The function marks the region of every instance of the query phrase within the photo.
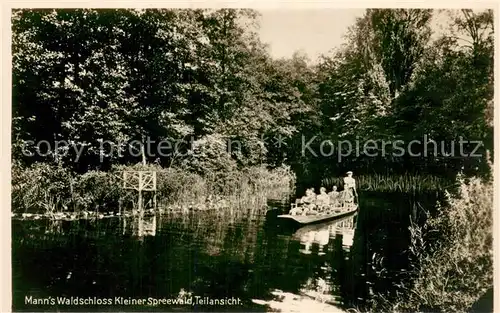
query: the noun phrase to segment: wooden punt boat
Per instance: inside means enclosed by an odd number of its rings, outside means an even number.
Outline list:
[[[339,217],[336,218],[332,220],[323,222],[321,223],[315,223],[307,225],[303,225],[305,226],[299,228],[293,235],[295,238],[299,238],[305,233],[312,231],[319,231],[330,225],[335,225],[336,223],[340,223],[346,220],[352,219],[357,214],[346,214],[346,215]]]
[[[301,225],[306,225],[324,222],[332,220],[346,216],[355,213],[358,209],[358,205],[356,204],[350,208],[341,210],[342,211],[329,214],[307,215],[289,215],[291,214],[279,215],[277,217],[278,219],[284,221],[286,220],[294,222]]]

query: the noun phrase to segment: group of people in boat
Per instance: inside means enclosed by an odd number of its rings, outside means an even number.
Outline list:
[[[304,196],[296,201],[289,213],[291,215],[306,215],[327,214],[348,209],[354,206],[354,200],[357,195],[355,179],[352,177],[353,172],[349,170],[343,180],[344,184],[344,188],[341,192],[337,191],[337,186],[333,186],[331,191],[327,193],[326,187],[320,187],[320,193],[318,194],[314,193],[314,188],[307,189]]]

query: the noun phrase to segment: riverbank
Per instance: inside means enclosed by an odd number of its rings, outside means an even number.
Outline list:
[[[406,312],[410,311],[419,312],[469,312],[472,306],[489,290],[493,287],[492,211],[493,205],[493,182],[475,177],[469,178],[459,176],[457,180],[459,187],[457,194],[447,193],[447,203],[438,205],[438,214],[428,218],[425,224],[421,226],[414,223],[410,226],[411,242],[409,249],[411,256],[412,270],[408,272],[407,276],[396,299],[386,299],[381,293],[374,298],[372,310],[378,312]]]
[[[40,220],[45,219],[67,221],[72,221],[80,219],[100,219],[118,217],[141,217],[153,216],[156,214],[188,214],[193,212],[210,211],[215,210],[215,208],[184,208],[175,206],[171,206],[165,209],[161,208],[156,210],[152,209],[148,209],[141,212],[137,210],[121,212],[99,212],[91,211],[67,212],[45,213],[17,213],[11,212],[11,218],[17,220]]]
[[[114,216],[133,213],[138,210],[138,193],[133,190],[123,189],[122,171],[144,170],[155,171],[157,176],[156,209],[159,213],[174,212],[183,212],[207,210],[245,209],[250,208],[261,209],[265,207],[266,197],[278,198],[289,193],[295,183],[295,177],[288,167],[281,167],[271,170],[261,167],[252,167],[237,171],[222,173],[212,173],[203,176],[178,168],[164,168],[154,165],[117,166],[110,171],[92,171],[82,174],[76,174],[63,167],[46,163],[36,163],[29,167],[12,166],[12,212],[16,217],[27,218],[38,218],[47,217],[65,219]],[[146,210],[153,208],[152,193],[145,193],[143,203]]]

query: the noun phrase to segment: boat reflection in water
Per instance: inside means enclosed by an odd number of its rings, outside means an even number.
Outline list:
[[[312,248],[313,244],[318,244],[318,255],[324,255],[324,248],[329,242],[330,237],[330,233],[328,228],[318,230],[305,230],[300,233],[300,229],[295,235],[300,238],[300,241],[304,248],[299,250],[302,254],[312,254]]]
[[[313,264],[314,270],[306,280],[301,284],[296,293],[287,292],[280,290],[275,290],[271,293],[275,299],[270,301],[253,299],[253,303],[264,304],[276,310],[287,311],[301,311],[346,312],[340,308],[342,305],[340,296],[341,292],[338,278],[342,276],[345,269],[341,264],[347,262],[350,251],[352,245],[356,226],[357,214],[334,221],[331,221],[326,223],[302,227],[293,234],[292,239],[300,241],[299,253],[309,255]],[[315,258],[316,250],[319,257]]]
[[[345,262],[349,259],[350,249],[353,244],[354,235],[356,227],[357,214],[334,221],[314,226],[308,226],[298,230],[294,235],[297,239],[298,236],[304,248],[299,250],[302,254],[312,254],[313,246],[318,245],[318,256],[328,255],[320,262],[321,265],[300,289],[300,294],[325,304],[329,304],[334,308],[339,306],[340,303],[338,297],[339,293],[338,286],[335,282],[335,277],[339,276],[342,267],[333,268],[332,258],[340,258]],[[339,249],[340,241],[342,242],[340,252]]]
[[[342,246],[344,250],[349,251],[351,247],[353,244],[355,229],[356,227],[355,222],[355,218],[353,215],[351,218],[342,220],[335,224],[335,228],[334,230],[336,235],[338,235],[342,236]]]
[[[299,251],[304,254],[311,254],[314,245],[318,245],[318,255],[325,255],[325,249],[330,241],[330,239],[334,239],[341,235],[342,241],[342,246],[345,251],[349,251],[353,243],[354,236],[356,225],[355,223],[357,214],[334,221],[316,225],[305,226],[296,231],[293,237],[300,241],[302,247]]]

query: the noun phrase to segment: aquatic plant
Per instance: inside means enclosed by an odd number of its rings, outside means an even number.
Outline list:
[[[190,172],[180,168],[163,168],[157,165],[139,165],[131,167],[114,167],[115,176],[125,169],[142,169],[153,170],[157,172],[157,189],[159,205],[165,206],[184,207],[192,208],[196,207],[217,209],[259,207],[260,209],[265,203],[265,197],[277,197],[290,191],[290,186],[294,185],[295,177],[289,167],[281,167],[270,170],[263,167],[251,167],[243,170],[224,173],[209,172],[204,175]]]
[[[447,193],[447,203],[439,206],[437,215],[429,218],[422,227],[414,223],[410,226],[411,242],[410,250],[413,266],[413,270],[409,272],[406,283],[402,285],[399,297],[395,300],[384,299],[382,295],[377,296],[373,302],[375,311],[395,312],[408,311],[457,312],[468,312],[473,304],[486,292],[493,287],[492,213],[493,205],[493,182],[475,177],[467,179],[460,174],[457,179],[459,186],[457,194]]]
[[[406,173],[402,175],[386,175],[380,174],[362,175],[355,177],[357,182],[357,186],[358,190],[385,192],[417,192],[442,190],[450,186],[449,181],[440,177],[429,175],[418,175]],[[343,177],[331,177],[322,180],[322,186],[329,188],[333,186],[343,186]]]
[[[204,175],[193,173],[181,168],[163,168],[158,165],[149,165],[115,166],[110,172],[98,171],[90,171],[86,173],[77,175],[59,166],[46,163],[39,163],[25,168],[18,166],[13,167],[12,194],[12,212],[21,213],[29,212],[49,215],[55,212],[73,212],[90,211],[94,212],[117,211],[122,208],[135,209],[137,205],[137,193],[133,191],[122,189],[122,171],[127,170],[148,170],[157,172],[157,201],[158,207],[173,207],[186,212],[191,209],[213,209],[220,210],[224,209],[239,210],[245,208],[261,209],[265,206],[267,197],[278,197],[290,192],[290,186],[294,186],[295,176],[289,167],[280,167],[276,169],[269,170],[264,167],[250,167],[242,170],[225,173],[211,173]],[[144,195],[145,204],[150,203],[150,195]]]

